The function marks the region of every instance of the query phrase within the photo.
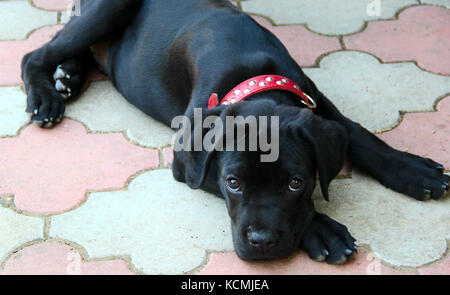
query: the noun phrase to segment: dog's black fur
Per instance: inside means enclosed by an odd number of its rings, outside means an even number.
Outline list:
[[[75,97],[80,94],[87,67],[92,58],[90,47],[104,40],[109,40],[106,71],[119,91],[126,99],[148,115],[168,125],[178,114],[192,117],[194,108],[203,108],[204,115],[280,116],[280,157],[275,163],[260,163],[259,152],[176,152],[173,167],[174,177],[194,188],[201,188],[224,198],[232,221],[233,239],[237,253],[244,259],[274,259],[288,256],[299,247],[304,248],[313,259],[342,264],[356,249],[353,239],[345,227],[324,215],[315,212],[311,198],[318,169],[322,193],[328,199],[328,184],[338,173],[346,157],[355,165],[388,187],[419,200],[442,198],[448,190],[449,177],[443,173],[443,167],[433,161],[393,149],[358,124],[344,117],[304,73],[277,38],[226,0],[86,0],[81,2],[81,15],[73,18],[48,44],[24,57],[22,65],[23,77],[28,95],[27,111],[32,113],[32,120],[43,127],[51,127],[60,121],[64,112],[65,96]],[[244,80],[263,74],[275,74],[289,77],[317,102],[318,106],[313,113],[303,108],[298,98],[289,92],[273,91],[258,94],[246,101],[228,107],[222,106],[207,110],[208,97],[215,91],[221,97]],[[293,192],[287,188],[292,178],[300,180],[302,185],[299,191]],[[239,182],[238,190],[230,189],[229,181]],[[55,89],[54,79],[61,83]],[[55,70],[59,65],[59,72],[54,76]]]

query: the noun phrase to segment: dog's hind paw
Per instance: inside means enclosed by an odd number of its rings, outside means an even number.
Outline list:
[[[432,160],[404,152],[397,152],[386,162],[388,166],[381,178],[381,183],[392,189],[404,194],[408,195],[420,201],[425,201],[431,199],[437,200],[443,198],[448,194],[450,185],[450,176],[444,173],[444,168],[441,164],[437,163]]]
[[[306,231],[301,246],[308,254],[311,259],[321,262],[325,261],[330,264],[344,264],[353,254],[357,252],[357,247],[355,244],[355,240],[348,231],[348,230],[345,226],[322,214],[317,213],[309,227]]]

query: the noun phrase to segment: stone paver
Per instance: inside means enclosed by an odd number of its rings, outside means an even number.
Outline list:
[[[59,25],[41,28],[35,31],[25,40],[19,40],[0,42],[0,86],[7,85],[17,85],[22,84],[21,71],[21,65],[22,59],[25,54],[34,50],[51,40],[51,38],[63,27]]]
[[[9,136],[15,136],[20,128],[25,125],[30,121],[29,115],[25,112],[26,106],[26,96],[22,90],[18,87],[0,87],[0,137]]]
[[[4,266],[4,271],[0,270],[0,275],[129,275],[133,274],[128,268],[126,262],[120,259],[100,261],[85,261],[77,250],[69,245],[54,241],[47,241],[49,242],[39,243],[26,247],[9,257]]]
[[[355,49],[369,52],[379,57],[385,62],[408,61],[416,61],[420,67],[438,74],[450,75],[450,10],[441,7],[423,6],[416,6],[404,10],[400,15],[398,20],[388,21],[370,22],[366,30],[361,33],[343,38],[347,49]]]
[[[450,1],[448,0],[421,0],[419,1],[423,4],[427,4],[438,5],[444,6],[448,8],[450,8]]]
[[[66,10],[71,8],[73,0],[32,0],[33,4],[37,7],[47,10]]]
[[[400,125],[392,131],[377,135],[389,144],[395,148],[426,157],[431,158],[444,165],[446,170],[450,170],[450,96],[448,96],[440,101],[437,107],[438,113],[417,113],[405,114],[404,118]]]
[[[385,130],[394,127],[400,118],[399,111],[432,111],[436,100],[450,91],[450,77],[442,76],[424,72],[413,63],[382,64],[374,57],[368,54],[359,52],[346,51],[332,53],[321,60],[319,68],[311,68],[305,69],[305,73],[315,82],[319,89],[333,101],[343,114],[372,131]]]
[[[207,266],[197,273],[200,275],[319,275],[317,274],[326,275],[397,275],[414,274],[411,272],[407,272],[393,269],[383,265],[371,253],[363,253],[356,256],[346,264],[341,266],[332,265],[316,262],[310,259],[305,252],[301,251],[289,258],[280,261],[260,262],[250,262],[241,260],[234,252],[222,253],[213,253]]]
[[[83,206],[74,211],[61,215],[53,217],[50,233],[51,237],[70,240],[84,246],[90,257],[94,258],[107,256],[130,255],[132,264],[137,268],[148,274],[179,274],[190,271],[200,265],[205,258],[207,250],[223,251],[233,249],[231,238],[230,221],[223,200],[198,190],[190,190],[183,184],[174,181],[170,170],[156,170],[140,175],[131,182],[127,191],[93,193]]]
[[[364,176],[357,170],[353,170],[351,179],[343,179],[332,182],[330,188],[330,202],[324,201],[317,189],[314,195],[315,204],[318,211],[326,214],[347,226],[359,244],[365,244],[370,245],[373,251],[383,260],[390,264],[399,266],[418,267],[442,258],[447,249],[446,240],[450,235],[450,197],[439,201],[420,202],[386,188],[371,178]]]
[[[42,218],[31,217],[17,214],[10,209],[0,207],[0,226],[1,230],[0,239],[0,266],[7,257],[10,252],[15,250],[16,248],[29,241],[38,240],[43,238],[43,233],[44,223]]]
[[[60,23],[64,24],[68,23],[71,18],[71,12],[70,10],[66,10],[61,12],[61,16]]]
[[[449,275],[450,273],[450,259],[447,258],[444,262],[437,263],[430,266],[424,267],[419,269],[419,273],[423,275]]]
[[[276,35],[283,43],[289,51],[292,57],[303,67],[310,67],[316,65],[316,61],[321,55],[341,49],[340,43],[338,37],[328,37],[315,34],[310,31],[303,25],[277,26],[272,25],[270,21],[260,16],[253,16],[256,21]]]
[[[164,167],[170,167],[170,166],[172,163],[174,158],[174,154],[173,149],[172,147],[167,147],[169,148],[164,148],[163,151],[164,163]]]
[[[162,124],[157,122],[145,114],[129,103],[123,98],[109,81],[93,82],[86,92],[72,104],[68,105],[66,109],[66,116],[83,122],[91,131],[112,132],[116,132],[125,131],[128,138],[143,146],[156,148],[171,145],[173,133],[171,129]]]
[[[14,202],[17,209],[36,214],[56,214],[73,208],[84,201],[86,190],[105,190],[120,189],[124,187],[129,177],[141,170],[159,167],[158,151],[152,150],[146,150],[128,143],[122,134],[87,134],[87,130],[79,123],[71,120],[66,120],[57,127],[51,130],[44,130],[32,124],[24,130],[18,138],[5,138],[0,140],[0,161],[2,165],[0,172],[0,195],[6,195],[15,194]]]
[[[267,0],[249,0],[240,2],[244,11],[263,15],[269,17],[277,24],[302,24],[306,23],[311,30],[319,33],[333,35],[338,35],[354,33],[362,29],[365,21],[377,19],[386,19],[394,17],[397,11],[409,5],[418,4],[417,0],[380,0],[380,16],[369,16],[367,12],[367,6],[374,0],[313,0],[291,1]]]
[[[45,11],[30,6],[27,1],[0,1],[0,40],[10,40],[25,39],[26,37],[31,31],[46,25],[52,25],[57,24],[57,13]]]

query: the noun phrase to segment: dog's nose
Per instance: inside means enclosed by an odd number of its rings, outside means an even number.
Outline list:
[[[249,226],[247,233],[248,241],[250,245],[257,248],[262,250],[266,250],[266,249],[274,246],[275,244],[275,238],[274,234],[269,231],[265,230],[257,230],[259,231],[252,230]]]

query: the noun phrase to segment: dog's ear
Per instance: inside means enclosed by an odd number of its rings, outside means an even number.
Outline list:
[[[334,121],[326,120],[317,115],[313,115],[311,111],[305,109],[301,111],[301,117],[303,117],[301,131],[301,136],[309,142],[314,154],[314,159],[318,170],[320,183],[322,194],[325,200],[329,201],[328,192],[328,187],[330,183],[338,174],[342,168],[346,157],[348,142],[348,135],[346,129],[341,125]]]
[[[188,118],[190,123],[182,125],[184,129],[182,138],[183,148],[175,152],[175,160],[172,167],[174,171],[178,175],[177,179],[183,179],[192,189],[198,189],[203,183],[207,174],[211,162],[217,149],[218,145],[222,144],[224,131],[223,126],[220,122],[224,122],[221,114],[224,113],[224,106],[218,106],[212,109],[202,109],[201,114],[197,112],[196,119],[194,114]],[[213,144],[203,145],[206,133],[210,137],[207,142]]]

